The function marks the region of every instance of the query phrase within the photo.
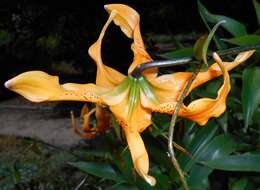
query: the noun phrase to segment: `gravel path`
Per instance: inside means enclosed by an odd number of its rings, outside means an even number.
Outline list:
[[[69,109],[80,110],[79,104],[57,104],[53,103],[43,104],[37,104],[31,103],[26,100],[22,98],[16,98],[0,102],[0,119],[1,123],[0,132],[1,135],[11,135],[35,138],[54,145],[65,148],[70,148],[78,144],[80,139],[73,131],[71,128],[71,122],[69,113]]]

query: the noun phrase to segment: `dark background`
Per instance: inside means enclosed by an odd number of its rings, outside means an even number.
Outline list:
[[[18,1],[12,0],[0,0],[0,61],[1,65],[0,78],[1,85],[0,94],[1,98],[9,98],[13,94],[4,89],[3,83],[7,80],[22,72],[32,70],[41,70],[46,71],[51,74],[59,75],[61,82],[94,82],[95,78],[95,65],[89,57],[87,53],[88,47],[96,40],[103,25],[106,21],[108,15],[103,7],[105,4],[114,3],[123,3],[131,6],[138,11],[141,17],[141,28],[148,51],[153,55],[161,49],[156,48],[156,43],[149,37],[163,34],[170,35],[182,34],[181,35],[197,34],[199,35],[207,31],[202,21],[199,16],[197,9],[197,1],[193,0],[151,0],[129,1],[101,1],[103,0],[89,1],[85,0],[79,1],[48,1],[22,0]],[[132,54],[130,48],[131,40],[127,39],[117,27],[112,24],[106,34],[102,50],[103,54],[104,63],[113,67],[125,73],[132,59]],[[212,13],[228,16],[243,22],[246,26],[249,32],[256,30],[257,24],[256,18],[252,1],[248,0],[203,0],[202,2]],[[172,47],[174,50],[174,42]]]

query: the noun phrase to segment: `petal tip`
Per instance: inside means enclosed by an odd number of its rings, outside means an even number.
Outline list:
[[[12,80],[9,80],[4,83],[5,88],[9,88],[8,89],[12,86]]]
[[[146,176],[145,179],[148,184],[149,182],[149,185],[154,186],[156,185],[156,179],[154,177],[150,176]]]

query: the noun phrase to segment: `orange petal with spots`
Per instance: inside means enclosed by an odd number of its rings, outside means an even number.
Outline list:
[[[93,84],[77,84],[69,83],[61,85],[59,83],[59,79],[57,76],[53,76],[41,71],[30,71],[21,74],[9,80],[4,85],[9,89],[23,96],[29,100],[34,102],[53,101],[61,101],[65,100],[78,101],[83,101],[101,103],[103,102],[99,95],[109,90],[102,87],[99,87]]]

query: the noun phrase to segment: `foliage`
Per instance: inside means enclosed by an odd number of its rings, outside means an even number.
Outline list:
[[[1,136],[1,144],[6,146],[1,148],[0,155],[0,188],[4,190],[29,189],[72,189],[72,181],[67,177],[63,171],[69,172],[72,174],[76,172],[71,169],[65,166],[65,162],[69,160],[73,161],[75,158],[69,153],[62,151],[55,151],[55,149],[44,144],[36,141],[32,139],[25,139],[5,136]]]

